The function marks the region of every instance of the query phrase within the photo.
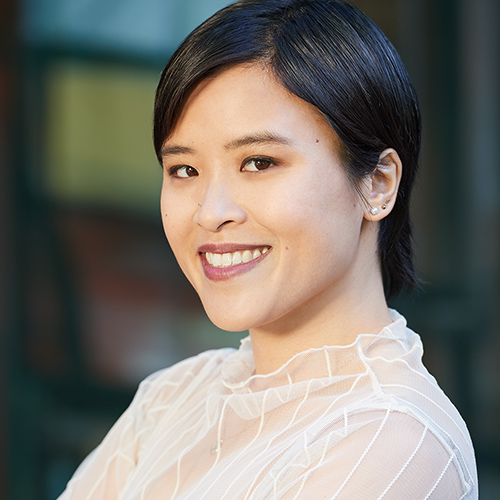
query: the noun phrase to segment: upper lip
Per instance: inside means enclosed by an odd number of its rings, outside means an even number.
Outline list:
[[[208,243],[202,245],[198,248],[198,252],[200,253],[230,253],[240,251],[259,249],[265,247],[270,248],[270,245],[262,244],[250,244],[228,243]]]

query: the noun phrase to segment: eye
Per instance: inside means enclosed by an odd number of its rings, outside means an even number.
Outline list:
[[[240,171],[248,171],[253,172],[258,171],[262,171],[267,169],[273,165],[276,165],[276,162],[270,158],[264,157],[252,157],[254,158],[249,158],[244,161]]]
[[[169,169],[169,175],[173,177],[181,178],[185,178],[198,176],[198,173],[196,169],[190,166],[185,165],[181,165],[179,166],[175,166]]]

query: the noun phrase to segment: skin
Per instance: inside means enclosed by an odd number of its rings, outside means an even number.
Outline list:
[[[267,69],[259,65],[241,65],[227,70],[213,78],[203,80],[186,97],[173,131],[164,143],[163,165],[164,173],[161,202],[165,233],[182,270],[196,290],[210,319],[220,328],[235,331],[250,330],[257,373],[268,373],[275,370],[295,354],[309,348],[352,343],[359,333],[377,333],[391,321],[384,296],[377,247],[378,221],[389,213],[396,197],[402,165],[395,150],[383,151],[383,165],[362,184],[362,199],[348,180],[338,155],[338,138],[317,109],[284,89]],[[205,250],[217,253],[257,248],[269,251],[251,263],[222,269],[210,267],[205,260]],[[380,212],[374,216],[368,210],[376,205]],[[390,198],[385,209],[379,208]]]

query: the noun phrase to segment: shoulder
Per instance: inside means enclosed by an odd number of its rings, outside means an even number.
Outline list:
[[[140,385],[145,386],[157,384],[162,381],[171,380],[177,380],[189,377],[195,377],[201,374],[207,375],[213,373],[218,373],[223,363],[232,357],[237,351],[232,348],[221,348],[223,349],[209,350],[205,351],[199,354],[180,361],[169,367],[165,368],[153,373],[143,380]]]
[[[197,355],[183,360],[167,368],[157,371],[150,375],[141,382],[130,405],[120,419],[127,420],[129,426],[144,435],[156,426],[158,419],[170,416],[175,412],[186,410],[186,405],[193,405],[198,400],[206,396],[210,386],[218,379],[224,363],[238,351],[228,348],[227,349],[211,350],[203,352]]]
[[[375,409],[389,406],[393,409],[388,415],[387,426],[402,430],[403,434],[417,428],[425,429],[440,443],[441,447],[449,450],[449,454],[457,457],[463,462],[468,464],[470,469],[475,469],[474,451],[467,427],[459,412],[440,387],[435,379],[427,370],[422,362],[423,349],[420,337],[406,326],[404,319],[400,315],[393,327],[374,341],[364,353],[367,371],[370,375],[370,382],[373,393],[366,406]],[[361,400],[359,409],[362,410],[365,403]]]
[[[341,418],[325,415],[315,422],[314,429],[309,428],[301,438],[294,437],[293,443],[285,454],[277,460],[269,474],[273,479],[272,490],[288,492],[283,498],[335,498],[339,500],[383,498],[387,500],[409,499],[414,500],[466,499],[471,500],[477,499],[477,482],[474,471],[465,463],[457,449],[446,440],[440,433],[406,409],[396,404],[389,403],[384,406],[372,407],[344,412]]]
[[[396,405],[385,410],[372,410],[351,416],[353,427],[356,429],[346,443],[350,442],[350,449],[358,449],[358,460],[362,460],[360,467],[373,475],[372,479],[381,478],[384,489],[389,498],[462,498],[473,490],[476,482],[474,456],[468,445],[463,448],[449,435],[446,429],[442,429],[432,421],[422,419],[407,408]],[[416,489],[420,489],[422,496],[410,496]]]
[[[134,400],[139,399],[143,403],[148,400],[157,399],[160,394],[164,403],[180,392],[189,388],[193,389],[202,386],[206,386],[215,380],[220,374],[223,364],[229,359],[234,356],[237,351],[231,348],[226,348],[222,349],[212,350],[205,351],[195,356],[187,358],[169,367],[153,373],[143,380],[140,384]]]
[[[459,450],[441,433],[407,409],[398,405],[387,404],[385,408],[367,408],[344,413],[343,418],[329,424],[297,455],[304,456],[304,468],[310,488],[321,496],[327,494],[329,498],[347,499],[352,498],[383,498],[388,500],[405,499],[449,499],[477,498],[477,482],[474,469],[467,463]],[[311,456],[315,465],[311,467]]]
[[[359,420],[364,422],[356,436],[368,447],[367,439],[372,439],[370,449],[366,449],[367,458],[371,456],[374,464],[384,464],[385,469],[390,470],[392,464],[400,466],[398,484],[414,480],[423,475],[433,484],[426,484],[435,489],[429,498],[440,498],[439,491],[446,498],[473,498],[475,490],[477,495],[477,474],[473,447],[467,427],[459,412],[422,363],[423,346],[419,336],[411,330],[400,320],[398,327],[377,339],[366,353],[366,364],[371,377],[373,394],[366,408],[359,407],[359,413],[353,413],[353,423]],[[447,494],[453,488],[457,488],[457,496]],[[392,451],[384,455],[384,448]]]

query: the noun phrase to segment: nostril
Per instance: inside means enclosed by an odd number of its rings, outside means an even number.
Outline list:
[[[220,229],[224,226],[230,223],[235,222],[234,220],[227,220],[223,222],[218,226],[217,230],[218,229],[219,230]]]
[[[194,223],[209,231],[218,231],[225,227],[230,223],[235,224],[243,223],[246,219],[246,212],[241,203],[220,186],[211,186],[203,196],[202,200],[196,203],[194,213]]]

